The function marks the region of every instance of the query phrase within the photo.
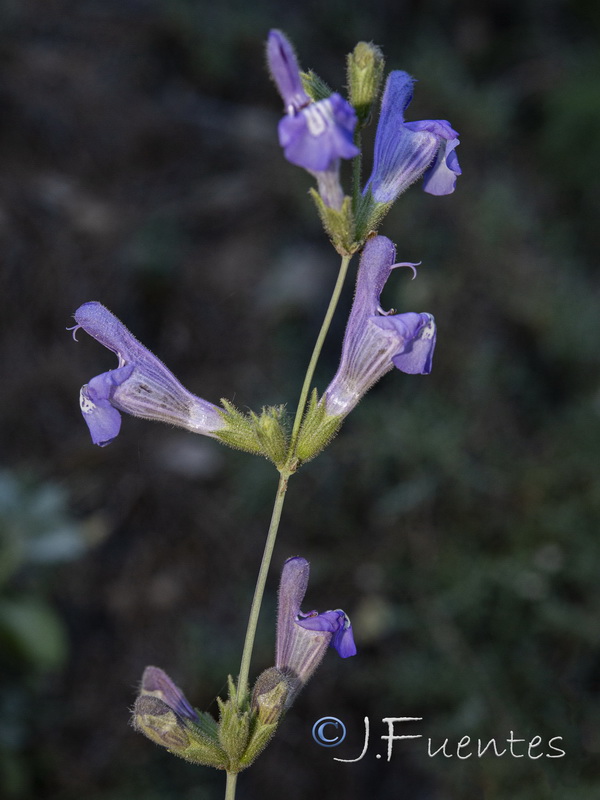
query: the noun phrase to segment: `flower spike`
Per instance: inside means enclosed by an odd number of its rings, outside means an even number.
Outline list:
[[[72,327],[74,337],[78,329],[82,328],[100,343],[118,355],[118,368],[92,378],[80,391],[80,404],[82,413],[94,443],[102,447],[113,441],[121,429],[121,411],[136,416],[177,425],[193,432],[213,436],[226,425],[221,410],[212,404],[190,393],[175,377],[162,362],[138,341],[115,315],[98,302],[87,302],[75,311],[76,326]]]

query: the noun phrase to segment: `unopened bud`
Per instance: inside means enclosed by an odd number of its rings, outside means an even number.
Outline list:
[[[251,705],[256,712],[261,723],[266,724],[272,724],[278,722],[285,708],[287,698],[290,688],[289,680],[283,672],[273,666],[262,673],[258,678],[253,689]]]
[[[359,42],[347,58],[347,78],[349,90],[349,101],[356,111],[360,127],[364,126],[369,120],[372,107],[377,98],[384,70],[384,58],[380,48],[371,43]]]

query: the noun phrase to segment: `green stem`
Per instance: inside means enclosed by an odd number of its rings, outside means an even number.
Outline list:
[[[299,399],[290,442],[287,466],[280,471],[280,477],[263,554],[249,616],[237,685],[237,693],[240,709],[245,704],[248,692],[248,681],[250,665],[260,611],[271,560],[276,540],[289,479],[294,471],[294,453],[310,387],[321,350],[339,299],[351,257],[343,256],[333,293],[309,363]],[[227,778],[225,800],[235,800],[237,774],[227,773]]]
[[[355,143],[360,152],[352,161],[352,205],[355,216],[356,214],[360,199],[361,187],[362,161],[362,146],[361,148],[362,138],[361,133],[357,132],[355,135]]]
[[[307,400],[317,363],[339,299],[346,275],[351,256],[343,256],[337,279],[325,317],[323,322],[307,369],[298,404],[290,441],[289,456],[288,461],[292,461]]]
[[[235,800],[236,785],[238,773],[233,773],[227,772],[227,774],[225,800]]]
[[[280,478],[272,513],[271,519],[250,612],[242,656],[237,686],[238,699],[241,705],[247,694],[249,670],[259,616],[268,572],[277,534],[288,483],[289,473],[281,472]]]

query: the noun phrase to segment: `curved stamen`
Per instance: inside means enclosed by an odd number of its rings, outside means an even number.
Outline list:
[[[404,267],[409,268],[413,271],[413,276],[411,280],[414,280],[417,276],[417,272],[416,267],[421,265],[422,262],[414,262],[416,263],[408,262],[401,262],[391,265],[390,269],[402,268]]]

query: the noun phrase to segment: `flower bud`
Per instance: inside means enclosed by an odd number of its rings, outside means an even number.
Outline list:
[[[369,120],[372,107],[377,98],[385,64],[383,54],[377,46],[371,43],[359,42],[347,58],[347,78],[349,90],[349,99],[357,114],[359,127],[364,126]]]
[[[290,689],[289,681],[284,673],[273,666],[263,672],[258,678],[253,689],[251,705],[253,709],[257,714],[259,721],[264,724],[272,724],[278,722],[284,710],[287,697]]]

